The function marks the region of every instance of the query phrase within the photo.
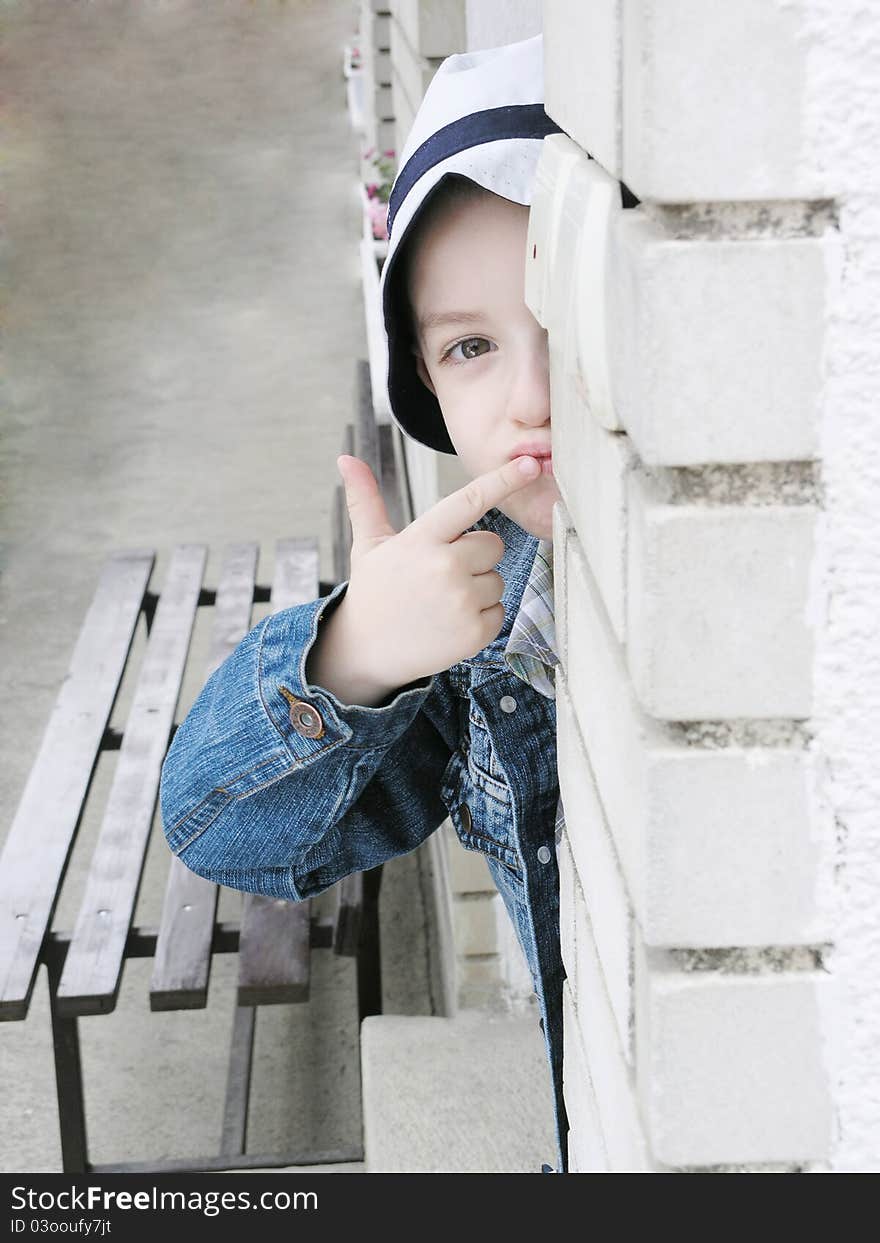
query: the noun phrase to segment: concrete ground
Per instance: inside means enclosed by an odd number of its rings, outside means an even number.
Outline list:
[[[103,0],[59,5],[56,0],[6,0],[2,12],[5,142],[2,324],[5,340],[2,477],[3,574],[0,589],[3,833],[11,820],[105,555],[119,547],[152,547],[158,554],[153,583],[161,583],[174,544],[203,541],[211,550],[206,581],[215,582],[220,547],[227,541],[259,540],[263,581],[268,581],[276,537],[316,534],[320,541],[323,577],[332,575],[330,513],[344,426],[354,415],[354,359],[366,356],[358,258],[357,140],[346,111],[341,52],[357,28],[355,0],[175,0]],[[97,1162],[217,1151],[236,965],[232,957],[216,962],[206,1011],[151,1015],[147,1000],[149,961],[129,962],[115,1014],[80,1021],[91,1155]],[[360,1138],[360,1087],[353,964],[316,950],[312,1002],[260,1011],[249,1150],[348,1145]],[[0,1171],[58,1171],[60,1162],[45,980],[41,972],[28,1020],[0,1025]],[[416,859],[386,866],[382,914],[386,1009],[398,1013],[430,1013],[424,981],[415,966],[425,960]],[[72,925],[113,757],[102,760],[54,927]],[[157,922],[168,850],[156,829],[136,920]],[[238,896],[226,891],[223,910],[234,917]],[[184,687],[183,708],[198,688]]]

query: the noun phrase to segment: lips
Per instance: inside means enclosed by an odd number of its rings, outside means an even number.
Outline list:
[[[537,443],[523,443],[515,448],[511,455],[511,459],[526,455],[535,457],[540,459],[552,457],[552,449],[549,445]]]

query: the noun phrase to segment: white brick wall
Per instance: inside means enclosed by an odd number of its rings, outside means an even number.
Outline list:
[[[628,475],[627,608],[627,664],[640,704],[655,717],[676,720],[807,717],[810,711],[811,636],[805,618],[815,518],[813,507],[781,504],[772,506],[663,504],[661,491],[640,471]]]
[[[815,759],[800,733],[773,724],[748,731],[700,725],[689,731],[657,721],[639,707],[626,666],[624,651],[612,634],[580,543],[562,504],[554,509],[554,573],[557,591],[556,624],[563,668],[557,671],[560,778],[567,820],[580,814],[564,800],[569,719],[576,721],[631,899],[649,944],[700,946],[808,944],[824,939],[830,930],[826,914],[819,905],[820,879],[829,867],[826,849],[831,826],[810,811],[809,798]],[[578,803],[583,807],[586,777],[581,773]]]
[[[755,956],[752,971],[676,970],[670,953],[640,949],[636,956],[636,1022],[639,1095],[654,1154],[661,1162],[678,1167],[724,1164],[803,1163],[824,1159],[829,1153],[832,1124],[830,1086],[824,1056],[820,993],[834,987],[827,975],[811,970],[784,970]]]
[[[810,20],[824,0],[737,4],[688,0],[549,0],[544,6],[546,107],[567,133],[545,139],[531,211],[525,275],[527,304],[549,333],[554,456],[562,501],[554,509],[559,777],[567,828],[559,845],[561,946],[565,967],[565,1093],[571,1125],[572,1170],[815,1169],[833,1160],[839,984],[828,971],[836,928],[836,868],[841,816],[811,719],[823,566],[816,556],[826,525],[821,419],[826,399],[829,327],[845,268],[832,146],[804,102],[813,98]],[[627,209],[620,181],[642,202]]]
[[[615,412],[645,463],[682,467],[699,463],[802,460],[816,456],[816,427],[822,383],[821,360],[830,249],[834,249],[834,236],[724,238],[725,225],[748,227],[760,214],[729,213],[706,223],[707,235],[688,238],[674,236],[679,217],[658,219],[640,209],[619,212],[610,241],[606,290],[611,381]]]
[[[760,0],[602,0],[546,0],[544,21],[548,111],[573,139],[641,198],[665,203],[814,199],[835,195],[839,187],[830,169],[830,150],[811,140],[804,102],[811,50],[807,27],[811,4],[806,0],[779,3]]]
[[[392,21],[390,36],[391,46],[393,113],[396,124],[396,151],[401,152],[420,103],[434,74],[443,57],[428,57],[418,43],[412,43],[413,35],[418,33],[418,27],[404,26],[396,13]],[[453,46],[450,51],[461,49]]]
[[[621,169],[621,131],[620,108],[621,60],[620,0],[592,0],[587,4],[573,0],[554,0],[544,5],[545,109],[582,149],[588,152],[612,175],[619,178]]]
[[[466,45],[465,0],[390,0],[390,7],[396,23],[405,36],[411,48],[424,58],[442,58],[454,52],[465,51]]]

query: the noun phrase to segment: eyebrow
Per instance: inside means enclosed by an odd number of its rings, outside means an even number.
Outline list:
[[[420,332],[423,336],[430,330],[437,327],[458,323],[466,324],[477,323],[484,320],[486,314],[478,311],[453,310],[447,311],[429,312],[419,319],[418,326]]]

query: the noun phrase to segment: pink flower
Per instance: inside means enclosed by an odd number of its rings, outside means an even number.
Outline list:
[[[369,199],[368,210],[371,220],[373,239],[378,240],[388,240],[387,223],[388,205],[377,199]]]

